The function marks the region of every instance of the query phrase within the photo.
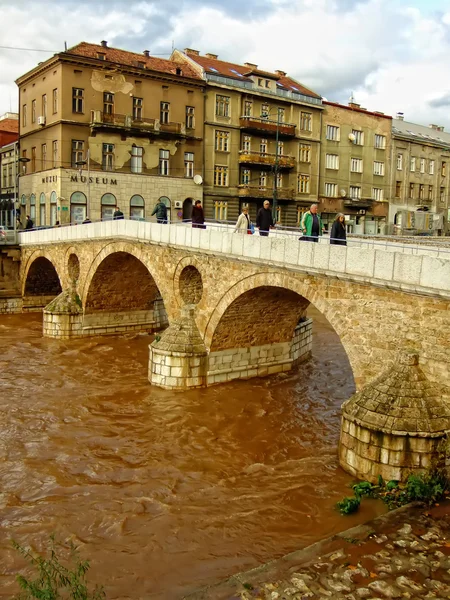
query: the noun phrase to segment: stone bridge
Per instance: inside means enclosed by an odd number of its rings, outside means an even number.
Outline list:
[[[406,349],[419,354],[421,366],[430,379],[450,387],[450,255],[429,247],[369,246],[362,241],[347,247],[301,242],[290,236],[248,236],[209,227],[203,230],[181,225],[168,225],[122,220],[21,233],[21,290],[24,308],[44,309],[44,335],[63,338],[144,330],[151,331],[164,330],[150,346],[149,378],[152,383],[170,388],[192,387],[286,371],[309,355],[311,348],[311,320],[307,318],[308,305],[312,304],[324,315],[338,335],[347,354],[358,389],[395,363],[400,352]]]

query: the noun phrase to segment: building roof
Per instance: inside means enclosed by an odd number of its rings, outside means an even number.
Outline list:
[[[188,77],[196,79],[201,79],[195,69],[188,65],[181,65],[171,60],[146,55],[102,45],[82,42],[67,50],[64,54],[74,55],[88,58],[99,59],[99,55],[104,55],[104,61],[127,66],[138,67],[167,74],[180,76],[176,70],[182,68],[182,76]]]
[[[394,136],[396,135],[408,138],[417,142],[430,143],[448,147],[450,144],[450,133],[438,130],[435,126],[429,126],[429,127],[412,123],[397,118],[392,120],[392,132]]]
[[[321,96],[312,91],[303,85],[280,71],[275,73],[259,70],[256,65],[251,64],[241,65],[217,59],[211,56],[203,56],[191,50],[186,49],[185,54],[203,68],[207,74],[223,76],[229,78],[244,81],[251,82],[250,73],[263,76],[277,80],[276,86],[287,91],[292,91],[315,98],[321,98]]]
[[[13,133],[17,133],[18,135],[19,127],[19,123],[17,119],[5,118],[7,119],[0,119],[0,131],[2,132]]]
[[[350,103],[346,105],[334,102],[328,101],[323,100],[323,104],[340,108],[355,112],[360,112],[358,113],[366,114],[377,117],[384,118],[392,120],[392,116],[380,112],[374,111],[368,111],[367,109],[363,108],[359,105],[354,103]]]

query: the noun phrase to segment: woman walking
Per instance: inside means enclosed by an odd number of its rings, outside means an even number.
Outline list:
[[[338,213],[332,227],[330,235],[330,244],[338,245],[342,245],[347,246],[346,239],[345,215],[341,213]]]
[[[197,228],[206,229],[204,214],[204,211],[200,200],[196,200],[194,205],[192,209],[192,213],[191,217],[192,221],[192,227]]]
[[[248,215],[248,207],[243,207],[242,212],[239,216],[235,228],[235,232],[242,234],[251,234],[251,230],[250,219]]]

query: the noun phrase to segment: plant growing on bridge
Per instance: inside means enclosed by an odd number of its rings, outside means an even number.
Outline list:
[[[51,535],[47,558],[33,553],[16,542],[12,541],[13,546],[34,568],[37,573],[33,579],[20,575],[16,578],[22,590],[15,600],[60,600],[64,599],[81,600],[101,600],[105,598],[104,590],[96,586],[94,590],[89,591],[86,576],[91,564],[86,560],[81,560],[75,546],[71,543],[69,547],[72,566],[66,566],[62,563],[58,552],[66,551],[66,547],[55,541],[55,537]]]

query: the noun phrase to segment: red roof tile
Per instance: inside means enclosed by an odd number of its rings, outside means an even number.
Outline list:
[[[176,69],[181,67],[183,76],[197,79],[201,79],[197,72],[190,66],[186,64],[181,65],[170,60],[145,55],[128,51],[84,42],[82,42],[77,45],[67,50],[66,54],[75,55],[97,59],[99,54],[104,55],[105,61],[123,65],[138,67],[138,63],[144,64],[146,69],[159,72],[176,75]]]
[[[310,90],[292,78],[275,73],[265,72],[253,67],[244,66],[196,54],[191,52],[187,52],[187,56],[204,68],[207,73],[220,75],[231,78],[243,81],[251,81],[250,77],[248,76],[250,72],[265,74],[277,80],[277,86],[287,90],[297,92],[315,98],[321,98],[321,96]]]
[[[18,133],[19,129],[19,123],[17,119],[7,119],[9,118],[0,120],[0,131],[4,132],[17,133]]]

